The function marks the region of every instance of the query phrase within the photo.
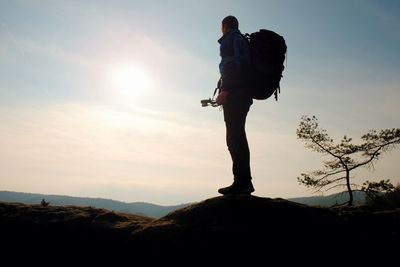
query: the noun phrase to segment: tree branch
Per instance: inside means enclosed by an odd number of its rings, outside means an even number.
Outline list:
[[[321,178],[319,179],[322,180],[328,178],[330,176],[335,175],[346,171],[342,169],[343,170],[341,170],[334,172],[329,173],[325,175]]]
[[[310,137],[312,142],[313,142],[318,146],[324,151],[334,157],[339,159],[340,161],[340,157],[336,155],[329,150],[327,149],[323,146],[316,140],[311,136]]]
[[[380,146],[380,147],[377,148],[379,149],[376,149],[367,161],[363,162],[360,163],[355,165],[350,168],[349,167],[349,171],[350,171],[359,167],[362,166],[366,165],[373,161],[379,152],[383,147],[384,146]]]

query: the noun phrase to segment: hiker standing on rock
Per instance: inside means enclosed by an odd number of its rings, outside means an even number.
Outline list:
[[[232,168],[233,174],[233,184],[227,187],[221,188],[217,191],[223,195],[230,194],[249,194],[254,192],[250,168],[250,153],[245,130],[245,126],[247,114],[253,102],[246,80],[246,70],[250,64],[251,60],[250,55],[250,48],[248,42],[243,36],[239,30],[239,21],[233,16],[227,16],[222,21],[222,31],[223,35],[218,41],[220,44],[220,51],[221,61],[219,66],[221,77],[218,83],[220,91],[217,97],[216,102],[223,107],[224,119],[226,127],[226,140],[233,164]]]

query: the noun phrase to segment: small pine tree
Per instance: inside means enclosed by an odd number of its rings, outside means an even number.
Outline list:
[[[361,190],[365,192],[368,200],[373,201],[373,202],[380,198],[383,194],[389,193],[394,191],[395,188],[391,182],[390,184],[390,180],[382,180],[378,182],[371,182],[367,180],[367,181],[363,183],[363,186]]]
[[[350,173],[354,170],[360,167],[373,167],[374,162],[378,160],[382,154],[390,151],[400,144],[400,129],[386,129],[379,132],[372,130],[361,137],[363,143],[358,145],[352,144],[352,139],[345,135],[339,144],[335,144],[324,129],[320,128],[316,117],[303,116],[297,131],[297,137],[306,143],[305,147],[328,156],[331,159],[323,161],[324,165],[322,169],[317,170],[307,173],[301,173],[301,177],[298,178],[299,183],[309,187],[315,188],[317,192],[324,188],[328,190],[339,187],[344,187],[348,190],[349,198],[348,205],[353,205],[353,191],[352,186],[357,186],[350,181]]]
[[[42,199],[41,203],[40,203],[42,207],[48,207],[50,203],[51,202],[46,202],[45,199]]]
[[[389,209],[400,208],[400,183],[396,187],[391,184],[389,180],[383,180],[379,182],[372,182],[366,181],[363,185],[362,189],[366,194],[366,201],[367,205],[371,206],[378,209]]]

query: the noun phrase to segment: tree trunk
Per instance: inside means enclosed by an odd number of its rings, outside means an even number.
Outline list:
[[[346,184],[349,195],[349,197],[348,206],[352,206],[353,204],[353,192],[351,188],[350,181],[350,175],[349,175],[350,173],[348,169],[346,167]]]

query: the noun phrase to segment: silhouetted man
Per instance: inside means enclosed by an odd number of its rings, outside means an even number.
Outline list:
[[[227,16],[222,21],[222,31],[223,35],[218,41],[220,44],[220,51],[221,61],[219,66],[221,77],[219,84],[220,92],[216,100],[218,104],[223,105],[224,119],[226,127],[226,140],[233,164],[232,168],[234,180],[232,185],[218,190],[220,194],[250,194],[254,189],[251,181],[250,160],[250,153],[245,131],[246,116],[253,102],[252,98],[249,93],[246,78],[246,70],[251,62],[249,45],[246,39],[243,37],[238,28],[239,24],[237,19],[233,16]]]

